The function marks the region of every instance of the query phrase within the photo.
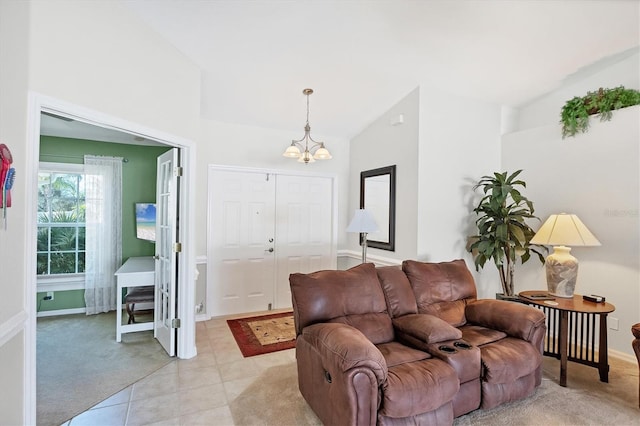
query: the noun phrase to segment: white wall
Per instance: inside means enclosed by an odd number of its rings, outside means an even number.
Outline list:
[[[89,108],[116,117],[187,139],[196,140],[199,135],[200,105],[200,69],[175,48],[150,29],[129,10],[118,2],[102,1],[81,2],[69,0],[32,2],[30,42],[30,89],[43,94]]]
[[[557,124],[560,120],[560,113],[563,106],[567,101],[577,96],[582,97],[590,91],[597,91],[600,87],[607,88],[613,88],[622,85],[630,89],[640,90],[640,48],[636,47],[607,60],[578,71],[556,90],[529,103],[520,107],[517,127],[511,130],[523,130],[541,126]]]
[[[418,248],[417,253],[420,260],[435,261],[447,261],[463,257],[475,275],[479,297],[494,298],[496,293],[501,291],[500,282],[495,267],[488,265],[479,273],[475,273],[472,257],[466,252],[466,237],[476,234],[475,222],[476,216],[472,211],[479,198],[473,191],[473,187],[480,177],[500,170],[500,139],[502,110],[500,106],[463,98],[422,86],[420,92],[419,182],[416,191],[419,197],[417,238]]]
[[[316,140],[323,141],[334,158],[327,160],[319,160],[312,164],[303,164],[281,155],[293,139],[300,139],[304,133],[302,122],[299,132],[294,132],[250,126],[230,124],[203,119],[201,123],[201,134],[198,149],[196,182],[205,186],[198,189],[196,195],[196,229],[201,230],[196,237],[196,253],[200,256],[206,255],[207,195],[206,185],[207,179],[207,168],[209,164],[291,171],[302,173],[319,173],[338,176],[338,249],[344,246],[344,230],[347,225],[347,215],[346,208],[348,196],[347,186],[349,163],[349,145],[347,140],[316,133],[312,125],[311,136]]]
[[[6,144],[11,150],[14,161],[13,166],[18,170],[12,193],[13,205],[8,210],[8,224],[6,230],[0,225],[0,285],[2,292],[0,299],[0,418],[0,424],[24,424],[24,393],[28,380],[24,375],[24,360],[29,355],[25,352],[24,333],[26,314],[24,290],[25,274],[25,195],[27,186],[24,177],[27,153],[24,142],[26,138],[28,56],[29,6],[28,2],[19,2],[8,0],[0,0],[0,143]]]
[[[36,173],[29,169],[32,148],[27,145],[27,102],[29,90],[185,139],[195,140],[199,134],[200,70],[117,2],[38,1],[34,2],[0,0],[0,139],[12,149],[17,175],[7,231],[0,230],[0,265],[3,293],[0,303],[0,374],[3,382],[0,391],[0,424],[35,424],[35,407],[29,407],[25,395],[35,394],[34,367],[31,363],[32,354],[28,353],[30,335],[22,330],[36,320],[27,316],[32,300],[26,300],[25,274],[34,267],[25,264],[28,219],[26,215],[29,185],[28,178]],[[9,340],[5,339],[16,327],[19,331]]]
[[[348,213],[349,221],[359,207],[360,193],[360,172],[396,164],[396,219],[395,252],[372,248],[368,248],[367,255],[381,256],[386,258],[402,260],[415,258],[417,253],[416,229],[417,225],[418,175],[418,142],[419,120],[418,110],[420,91],[416,88],[351,140],[349,175],[349,194]],[[356,252],[360,251],[359,234],[349,233],[347,237],[347,248]],[[392,126],[391,121],[397,118],[401,113],[404,118],[404,124]]]
[[[503,137],[502,158],[504,168],[525,170],[521,176],[527,183],[527,196],[534,201],[537,216],[543,221],[551,214],[563,212],[576,213],[603,245],[599,247],[574,247],[571,252],[580,262],[576,292],[580,294],[599,294],[615,305],[617,310],[609,316],[619,319],[619,330],[609,330],[609,348],[631,355],[631,325],[640,322],[640,171],[640,106],[615,111],[611,122],[593,121],[588,133],[578,135],[574,138],[562,139],[560,125],[544,126],[507,135]],[[528,289],[547,289],[544,268],[537,262],[531,262],[516,271],[516,292]],[[532,225],[537,230],[540,224]]]

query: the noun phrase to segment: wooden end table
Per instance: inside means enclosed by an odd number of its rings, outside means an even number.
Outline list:
[[[598,368],[601,382],[608,382],[608,372],[607,315],[615,310],[615,306],[606,302],[596,303],[583,300],[582,295],[574,294],[573,298],[564,298],[552,296],[554,300],[545,300],[531,299],[532,295],[548,294],[546,291],[532,290],[519,293],[519,297],[523,302],[534,306],[542,310],[546,316],[547,333],[544,345],[544,355],[554,357],[561,360],[560,380],[559,385],[566,387],[567,379],[567,360]],[[599,325],[598,334],[596,331],[596,317],[599,317]],[[597,361],[595,348],[596,344],[596,334],[598,335]]]

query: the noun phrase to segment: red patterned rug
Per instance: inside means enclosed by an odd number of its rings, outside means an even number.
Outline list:
[[[295,332],[294,321],[292,312],[281,313],[226,320],[236,341],[244,357],[248,357],[288,349],[295,347]]]

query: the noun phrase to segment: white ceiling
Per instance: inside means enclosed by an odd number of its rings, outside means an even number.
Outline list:
[[[128,0],[125,4],[193,61],[202,68],[202,116],[213,120],[303,131],[306,102],[301,90],[312,87],[310,123],[314,132],[343,137],[353,136],[417,86],[434,87],[463,96],[511,106],[518,106],[558,87],[564,79],[581,70],[640,44],[640,2],[608,0],[505,0],[501,1],[337,0],[251,0],[203,0],[199,1],[155,0]]]
[[[225,122],[303,131],[306,103],[302,89],[312,87],[310,123],[314,133],[348,138],[356,134],[417,86],[437,88],[461,96],[509,106],[519,106],[555,89],[565,80],[618,59],[640,45],[640,0],[506,0],[502,1],[336,0],[199,0],[124,0],[124,4],[202,69],[202,117]]]
[[[96,125],[61,117],[53,114],[41,113],[40,134],[42,135],[78,139],[135,145],[156,146],[165,146],[162,143],[149,139],[144,138],[128,133],[113,129],[101,127]]]

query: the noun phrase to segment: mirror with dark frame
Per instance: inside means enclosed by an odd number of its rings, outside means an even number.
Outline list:
[[[360,172],[360,208],[365,209],[371,213],[379,228],[379,232],[367,233],[367,246],[384,250],[395,251],[395,207],[396,165]],[[364,234],[360,234],[361,245],[364,238]]]

